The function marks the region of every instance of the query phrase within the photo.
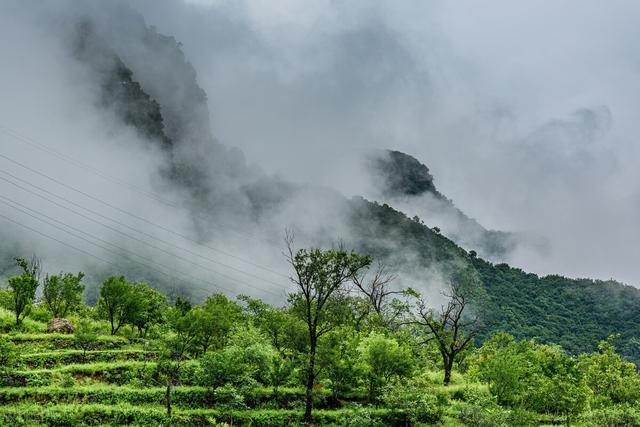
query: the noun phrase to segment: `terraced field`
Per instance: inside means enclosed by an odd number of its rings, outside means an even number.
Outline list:
[[[38,331],[27,333],[4,333],[0,336],[14,344],[18,350],[19,356],[15,368],[3,371],[0,392],[0,425],[29,426],[41,425],[54,426],[87,425],[241,425],[264,426],[300,424],[304,391],[296,388],[282,388],[276,391],[257,387],[241,397],[225,387],[214,390],[197,385],[197,362],[187,363],[182,371],[181,385],[173,388],[171,397],[173,409],[171,417],[167,417],[165,406],[165,387],[153,377],[157,363],[154,351],[145,348],[144,342],[119,336],[99,335],[93,350],[87,351],[76,349],[74,336],[54,333],[45,333],[46,324],[31,321],[27,328]],[[319,423],[325,425],[344,425],[344,420],[349,419],[353,410],[341,408],[330,399],[329,393],[319,391],[319,409],[315,415]],[[398,424],[398,415],[386,409],[372,409],[366,414],[388,424]]]
[[[42,332],[46,325],[33,323],[28,327],[39,331],[30,333],[2,333],[0,337],[12,342],[19,351],[19,359],[15,368],[4,371],[0,391],[0,425],[25,426],[126,425],[183,425],[208,426],[217,425],[288,426],[301,425],[304,391],[300,388],[281,388],[277,391],[265,388],[255,388],[238,396],[234,390],[224,387],[215,390],[198,385],[198,362],[189,362],[183,367],[180,385],[172,389],[172,417],[166,416],[164,386],[154,378],[157,355],[140,340],[130,340],[124,337],[103,335],[98,337],[95,350],[85,352],[75,348],[74,336]],[[362,422],[373,425],[402,425],[404,416],[399,412],[387,409],[364,408],[365,395],[354,394],[345,401],[335,401],[328,390],[318,390],[318,410],[313,414],[319,425],[358,425]],[[453,398],[461,386],[452,385],[447,391]],[[451,420],[450,425],[460,425]]]

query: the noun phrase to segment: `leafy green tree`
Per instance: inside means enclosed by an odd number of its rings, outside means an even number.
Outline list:
[[[29,262],[22,258],[17,257],[16,261],[18,265],[23,271],[19,276],[13,276],[8,279],[8,285],[11,292],[11,306],[15,314],[16,325],[20,325],[25,317],[29,314],[36,296],[36,291],[39,285],[40,264],[39,260],[35,257]]]
[[[168,334],[163,334],[157,342],[158,348],[158,362],[156,366],[155,373],[163,382],[165,386],[165,404],[167,416],[171,417],[172,411],[172,387],[178,383],[181,371],[184,364],[193,353],[196,347],[195,343],[197,339],[197,330],[192,326],[196,317],[193,309],[184,312],[182,307],[171,309],[167,314],[168,324],[170,328]]]
[[[223,347],[227,336],[232,327],[242,319],[242,307],[222,294],[215,294],[207,298],[203,305],[193,309],[194,321],[193,325],[197,334],[196,344],[199,346],[201,355],[205,353],[211,348],[218,349]]]
[[[373,332],[367,337],[363,339],[358,348],[363,368],[368,380],[369,386],[369,399],[371,403],[376,403],[378,399],[378,390],[389,382],[392,378],[397,377],[401,378],[406,376],[411,372],[412,364],[412,356],[409,348],[399,345],[395,339],[386,337],[378,333]]]
[[[184,315],[192,309],[192,305],[190,301],[180,296],[178,296],[175,301],[174,305],[175,309],[179,310],[182,315]]]
[[[100,290],[100,295],[97,304],[98,312],[110,322],[111,330],[111,335],[115,335],[120,329],[124,325],[132,320],[139,311],[142,306],[142,302],[135,291],[134,286],[125,279],[124,276],[112,276],[103,283]]]
[[[249,297],[245,295],[241,295],[237,298],[245,304],[245,309],[252,321],[254,325],[264,332],[269,338],[274,348],[282,354],[292,351],[304,351],[305,324],[298,318],[289,313],[286,309],[269,305],[260,300]]]
[[[350,391],[357,387],[361,372],[360,373],[358,346],[360,342],[360,337],[357,331],[350,325],[342,325],[329,332],[319,340],[318,353],[318,364],[323,376],[331,381],[331,388],[334,399],[337,399],[346,392]]]
[[[145,337],[151,325],[163,323],[165,319],[165,313],[167,306],[166,296],[159,291],[152,288],[147,283],[137,283],[133,285],[134,298],[138,300],[138,309],[131,313],[131,317],[127,321],[137,328],[140,337]]]
[[[227,345],[221,350],[207,353],[200,361],[203,368],[205,385],[212,387],[219,387],[229,383],[235,386],[253,386],[257,384],[269,385],[274,359],[278,354],[270,344],[268,338],[250,323],[235,326],[230,333]]]
[[[539,344],[532,340],[516,342],[510,335],[502,333],[495,336],[484,345],[472,358],[470,365],[470,374],[489,383],[490,390],[501,404],[543,413],[551,413],[564,416],[567,424],[586,408],[591,394],[587,381],[576,359],[564,353],[560,347]]]
[[[291,280],[299,288],[297,292],[290,294],[289,301],[292,311],[306,323],[308,334],[308,362],[306,368],[306,383],[304,423],[312,423],[313,390],[318,372],[316,366],[316,356],[319,338],[340,324],[342,317],[337,314],[341,305],[335,301],[337,296],[343,289],[343,285],[348,281],[361,269],[369,265],[371,261],[370,257],[340,249],[338,250],[302,249],[295,251],[293,247],[293,237],[288,235],[286,241],[288,250],[287,259],[295,272]]]
[[[536,358],[534,362],[540,366],[541,370],[531,378],[528,387],[525,403],[529,408],[539,412],[554,413],[565,417],[566,425],[569,426],[571,421],[587,407],[591,392],[586,383],[586,379],[580,370],[576,359],[566,354],[557,346],[539,346],[535,354]]]
[[[603,341],[598,345],[598,351],[594,353],[581,355],[579,359],[580,370],[585,374],[587,384],[593,393],[592,407],[605,407],[615,404],[638,404],[640,400],[640,380],[635,363],[624,361],[617,352],[613,342],[618,337],[614,335]]]
[[[512,336],[506,333],[498,333],[485,342],[482,347],[471,356],[469,371],[470,376],[488,383],[491,393],[496,397],[499,404],[513,407],[522,406],[527,390],[527,383],[537,370],[530,362],[534,359],[535,343],[531,341],[524,341],[516,342]]]
[[[84,286],[81,282],[85,274],[80,272],[75,275],[69,273],[49,276],[45,276],[43,283],[43,295],[42,299],[45,305],[55,318],[65,317],[68,313],[80,306],[82,302],[82,295],[84,291]]]

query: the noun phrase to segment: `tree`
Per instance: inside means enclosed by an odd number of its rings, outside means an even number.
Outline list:
[[[351,279],[355,286],[364,296],[368,303],[368,307],[373,310],[379,319],[382,320],[385,326],[389,326],[401,316],[407,307],[402,301],[398,300],[395,296],[417,296],[416,292],[410,288],[402,290],[393,290],[390,285],[395,280],[396,276],[388,271],[387,267],[383,264],[379,262],[370,278],[370,268],[364,268],[358,271]]]
[[[498,333],[489,340],[473,355],[469,372],[478,379],[488,382],[491,393],[496,396],[498,404],[527,409],[541,413],[552,413],[564,416],[567,424],[586,407],[591,393],[588,382],[576,358],[566,354],[559,346],[539,344],[532,340],[515,341],[513,337],[505,333]]]
[[[81,282],[85,274],[80,272],[75,275],[69,273],[50,276],[46,275],[43,284],[43,301],[48,310],[51,312],[54,318],[66,317],[67,313],[79,307],[82,301],[82,295],[84,290],[84,286]]]
[[[11,305],[15,313],[16,325],[20,325],[22,321],[29,313],[35,299],[37,289],[39,285],[40,265],[39,259],[34,256],[30,263],[22,258],[16,258],[17,265],[24,271],[18,276],[13,276],[8,279],[8,284],[11,291]]]
[[[197,336],[196,340],[202,354],[206,353],[210,347],[216,349],[222,348],[226,337],[234,324],[235,324],[242,318],[242,308],[235,302],[230,300],[223,294],[215,294],[207,298],[202,306],[193,309],[194,315],[194,320],[193,327],[196,328]]]
[[[357,331],[350,325],[341,325],[323,336],[319,341],[318,352],[318,360],[317,364],[322,372],[323,376],[331,381],[331,390],[335,401],[337,402],[340,396],[356,387],[361,374],[360,369],[358,347],[360,341],[360,337]]]
[[[194,344],[197,338],[196,329],[192,327],[195,315],[193,309],[186,312],[183,311],[184,306],[168,311],[168,322],[170,327],[171,333],[163,335],[159,341],[158,358],[158,362],[156,366],[156,373],[160,378],[164,380],[165,387],[165,403],[167,414],[170,418],[172,411],[172,404],[171,397],[172,387],[178,382],[181,369],[189,354],[193,352],[194,348]]]
[[[258,383],[269,386],[271,375],[272,364],[278,355],[274,348],[270,344],[268,338],[256,327],[250,323],[235,326],[231,331],[227,345],[221,350],[207,353],[201,360],[201,364],[204,369],[203,379],[206,386],[217,387],[229,384],[236,386],[254,386]]]
[[[461,361],[464,356],[464,352],[472,341],[477,332],[474,328],[477,323],[477,318],[467,318],[465,311],[469,304],[468,289],[463,289],[463,285],[468,283],[454,281],[451,285],[450,292],[444,294],[448,299],[446,306],[442,306],[440,312],[436,312],[432,309],[427,308],[423,299],[418,299],[418,318],[413,323],[426,328],[431,335],[430,339],[434,339],[437,343],[443,364],[444,376],[443,384],[446,386],[450,384],[452,371],[454,363]]]
[[[592,407],[604,407],[614,404],[633,404],[640,401],[640,377],[637,372],[636,366],[633,362],[624,361],[617,352],[613,342],[619,336],[613,335],[600,342],[598,346],[598,351],[594,353],[581,355],[579,359],[580,369],[584,372],[588,386],[593,392],[594,400],[591,404]]]
[[[293,311],[306,323],[308,332],[308,357],[306,369],[306,385],[304,422],[308,424],[312,423],[313,389],[317,374],[316,365],[316,355],[319,338],[330,331],[341,322],[335,311],[341,304],[336,304],[336,296],[342,289],[343,285],[355,275],[358,271],[371,263],[370,257],[340,249],[336,250],[302,249],[295,251],[293,245],[293,236],[288,233],[285,240],[287,248],[286,256],[294,271],[291,281],[296,285],[298,291],[289,295],[289,302]]]
[[[95,348],[98,338],[96,333],[91,326],[90,322],[84,320],[79,323],[78,327],[74,330],[74,338],[75,344],[79,349],[83,350],[83,358],[87,357],[86,356],[86,352],[91,349]]]
[[[164,294],[152,288],[147,283],[137,283],[133,285],[133,292],[134,296],[138,301],[138,306],[136,311],[131,314],[131,318],[127,320],[137,328],[139,337],[146,336],[148,329],[153,325],[163,323],[165,312],[167,306],[166,297]]]
[[[372,404],[377,402],[379,388],[385,385],[394,377],[402,377],[408,375],[411,370],[411,353],[409,349],[398,344],[396,340],[374,332],[362,340],[358,349],[364,369],[366,375],[369,383],[369,400]]]
[[[110,322],[111,328],[111,335],[115,335],[124,324],[132,320],[141,307],[142,303],[137,296],[133,285],[126,280],[123,276],[112,276],[103,283],[100,290],[100,296],[97,303],[98,311]]]

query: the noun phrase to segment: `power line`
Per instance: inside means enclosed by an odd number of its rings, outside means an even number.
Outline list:
[[[124,181],[86,163],[64,154],[59,151],[40,143],[5,126],[0,125],[0,131],[28,145],[45,152],[78,167],[93,173],[104,179],[125,187],[132,191],[136,192],[175,209],[181,209],[181,206],[163,197],[157,193],[146,190],[134,184]],[[215,225],[219,229],[224,228],[225,231],[231,231],[250,240],[254,240],[258,239],[279,250],[281,247],[266,239],[254,236],[245,232],[241,232],[231,228],[226,223],[224,226],[216,224],[210,217],[206,217],[198,211],[197,216]]]
[[[69,204],[132,231],[162,243],[165,245],[176,248],[197,257],[220,265],[246,275],[282,288],[282,284],[275,282],[269,280],[213,259],[201,255],[195,252],[167,241],[130,226],[120,221],[113,219],[56,194],[5,171],[0,172],[54,197],[64,201]],[[156,245],[126,233],[111,226],[59,203],[49,198],[35,192],[10,180],[0,176],[0,180],[7,182],[14,186],[30,193],[59,207],[100,225],[124,236],[137,241],[143,244],[197,266],[205,269],[209,269],[187,258],[182,257]],[[214,270],[210,270],[216,273],[227,277],[233,280],[238,280]]]
[[[113,247],[132,256],[138,257],[162,268],[167,268],[163,265],[148,257],[145,257],[127,249],[119,246],[86,232],[34,210],[26,206],[0,195],[0,202],[5,204],[18,211],[74,237],[121,257],[125,257],[123,254],[116,252],[105,247],[90,241],[74,233],[57,226],[35,215],[49,219],[79,233],[90,237],[105,244]],[[238,280],[234,278],[231,278],[239,283],[260,291],[273,293],[269,291]],[[173,278],[176,278],[170,274],[138,261],[133,261]],[[199,278],[190,274],[178,271],[180,275],[199,281]],[[215,284],[216,287],[233,292],[229,289]],[[214,273],[229,277],[218,272],[214,271]],[[13,205],[21,206],[23,209],[19,208]]]
[[[29,171],[45,178],[61,186],[84,196],[117,211],[136,219],[156,227],[162,230],[182,238],[203,247],[223,254],[230,257],[254,266],[263,270],[285,277],[287,276],[269,268],[265,267],[219,249],[201,243],[196,240],[166,227],[162,225],[135,214],[131,213],[112,204],[76,188],[68,185],[39,171],[0,153],[0,157]]]
[[[30,227],[26,225],[0,214],[1,217],[33,232],[48,238],[73,249],[98,259],[103,262],[107,263],[116,267],[120,266],[112,261],[109,261],[85,250],[74,246]],[[4,204],[24,213],[49,225],[86,242],[124,258],[124,256],[94,243],[88,240],[68,232],[41,219],[27,213],[7,203]],[[133,261],[172,279],[180,281],[180,279],[173,275],[164,271],[156,269],[143,263],[137,261]],[[192,282],[188,282],[190,286],[202,290],[209,291],[211,290],[200,287],[194,286]],[[213,285],[218,289],[223,289],[232,292],[229,289],[215,284]]]

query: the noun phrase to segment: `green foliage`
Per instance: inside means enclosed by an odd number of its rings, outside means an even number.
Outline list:
[[[17,355],[17,349],[13,343],[4,338],[0,338],[0,371],[5,371],[13,367],[16,363],[18,358]]]
[[[201,360],[203,375],[203,385],[215,388],[228,384],[236,386],[244,386],[257,384],[270,385],[271,374],[276,363],[276,367],[279,362],[278,355],[271,346],[267,338],[251,324],[233,328],[229,336],[228,345],[223,349],[218,351],[205,354]]]
[[[39,269],[39,263],[35,260],[30,263],[22,258],[16,258],[17,263],[23,271],[19,276],[13,276],[8,279],[8,285],[11,292],[11,298],[10,302],[11,308],[15,313],[15,319],[16,325],[20,325],[24,318],[28,315],[36,296],[36,291],[39,285],[38,279]]]
[[[236,302],[229,300],[224,294],[214,294],[206,299],[203,305],[192,309],[193,324],[196,334],[196,340],[195,345],[199,347],[199,352],[204,353],[210,348],[215,349],[219,349],[224,346],[226,338],[235,323],[240,321],[242,314],[242,309]]]
[[[362,340],[358,348],[360,354],[362,366],[369,383],[369,398],[371,402],[376,402],[378,397],[378,389],[382,387],[392,379],[396,377],[406,377],[411,371],[412,366],[411,359],[411,353],[409,349],[398,344],[396,340],[392,338],[388,338],[373,331],[370,335]]]
[[[74,332],[74,336],[75,344],[77,348],[82,350],[85,357],[87,351],[92,350],[96,348],[98,336],[92,326],[90,322],[83,320],[76,327]]]
[[[97,303],[98,311],[102,317],[109,321],[111,328],[111,334],[115,335],[125,323],[132,321],[138,313],[142,307],[143,303],[138,296],[135,286],[127,281],[123,276],[116,277],[114,276],[107,279],[102,285],[100,291],[100,296]]]
[[[368,262],[366,256],[302,252],[296,275],[301,285],[285,307],[275,307],[243,295],[237,303],[218,293],[196,306],[181,300],[174,308],[167,307],[165,295],[145,284],[131,283],[118,276],[104,282],[97,309],[80,305],[70,318],[76,326],[74,335],[44,333],[49,313],[34,307],[16,332],[14,314],[0,307],[0,330],[12,333],[0,335],[0,424],[33,425],[257,425],[297,425],[307,419],[309,399],[314,404],[313,422],[319,425],[425,425],[524,426],[565,422],[588,426],[605,425],[618,426],[639,425],[640,378],[634,365],[617,354],[613,336],[601,342],[596,352],[573,356],[560,347],[529,340],[518,340],[506,333],[495,334],[478,349],[466,348],[466,363],[454,365],[451,385],[443,387],[439,360],[442,350],[430,332],[414,323],[381,322],[361,316],[363,299],[343,292],[349,270]],[[474,278],[471,291],[480,291],[478,300],[487,303]]]
[[[147,283],[138,283],[133,284],[132,297],[138,301],[137,306],[130,313],[126,321],[130,323],[138,329],[139,336],[146,336],[150,327],[156,324],[164,323],[167,306],[166,296],[157,290],[153,289]]]
[[[80,272],[75,275],[69,273],[49,276],[45,276],[43,283],[43,303],[52,314],[54,318],[62,318],[80,306],[84,289],[84,285],[81,282],[85,274]]]
[[[633,363],[625,361],[618,355],[612,341],[616,337],[612,337],[601,342],[598,347],[598,352],[581,355],[579,360],[580,368],[586,374],[587,384],[593,393],[591,406],[602,407],[614,404],[636,404],[640,402],[640,379],[636,367]]]
[[[559,347],[538,344],[531,340],[518,342],[506,334],[498,334],[491,339],[474,355],[471,370],[478,378],[489,383],[490,391],[495,394],[500,404],[527,409],[539,412],[558,414],[570,419],[582,412],[586,408],[592,392],[588,385],[587,379],[576,359],[566,354]]]
[[[585,279],[571,279],[556,275],[541,277],[504,264],[494,265],[479,258],[472,258],[472,263],[480,275],[488,296],[479,308],[486,323],[478,336],[481,342],[497,331],[507,332],[519,339],[535,338],[538,342],[558,344],[572,354],[586,353],[596,350],[598,343],[612,334],[621,333],[620,348],[623,354],[640,364],[640,348],[632,346],[633,338],[640,336],[640,310],[636,309],[640,301],[640,290],[616,282]]]
[[[421,376],[417,376],[405,381],[398,379],[394,380],[384,388],[382,400],[387,407],[394,408],[402,411],[406,423],[413,425],[419,423],[436,424],[442,421],[444,414],[444,407],[447,403],[447,399],[445,395],[437,393],[427,378]]]
[[[586,427],[599,427],[603,426],[612,427],[640,427],[640,408],[636,405],[615,405],[589,411],[582,415],[579,422]]]

